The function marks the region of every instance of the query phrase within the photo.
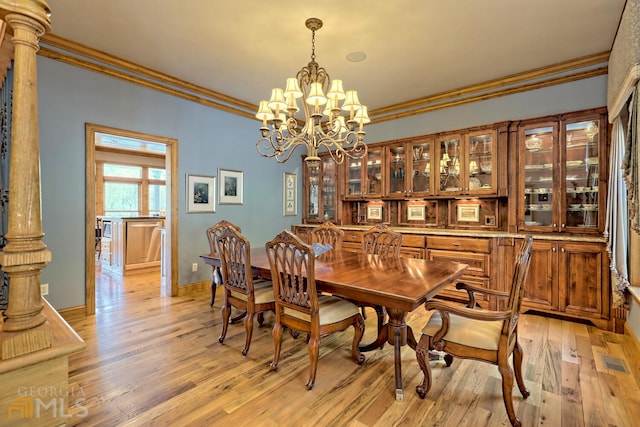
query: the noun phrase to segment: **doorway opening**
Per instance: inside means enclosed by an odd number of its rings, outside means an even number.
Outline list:
[[[86,124],[86,228],[85,315],[96,314],[96,269],[105,266],[110,270],[109,274],[133,274],[157,270],[162,294],[173,296],[177,295],[177,175],[177,140],[163,137],[92,124]],[[131,240],[128,246],[126,238],[136,230],[141,235]]]

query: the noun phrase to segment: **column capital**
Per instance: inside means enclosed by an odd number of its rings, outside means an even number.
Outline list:
[[[48,5],[44,0],[0,0],[0,18],[4,19],[7,14],[13,13],[30,17],[42,24],[44,27],[45,32],[51,30],[51,10]]]

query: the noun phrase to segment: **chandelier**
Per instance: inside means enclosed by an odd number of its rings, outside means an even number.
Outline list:
[[[311,61],[293,77],[287,79],[284,91],[280,88],[272,89],[270,101],[262,100],[255,118],[262,120],[261,135],[256,144],[257,151],[264,157],[274,157],[280,163],[287,161],[298,146],[307,146],[307,155],[305,161],[308,167],[316,167],[320,164],[319,152],[328,152],[337,164],[343,163],[345,157],[362,158],[367,151],[364,135],[363,125],[370,122],[366,106],[360,104],[356,90],[343,91],[342,80],[331,79],[325,69],[315,62],[315,32],[323,26],[322,20],[315,18],[308,18],[305,23],[306,27],[312,31],[312,46]],[[301,97],[305,120],[302,125],[295,116],[299,110],[297,99]]]

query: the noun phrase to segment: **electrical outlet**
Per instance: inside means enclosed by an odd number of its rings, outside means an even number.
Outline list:
[[[42,284],[40,285],[41,289],[41,295],[44,296],[48,295],[49,291],[49,285],[47,284]]]
[[[197,263],[193,263],[192,266],[192,272],[197,272],[198,268],[198,264]]]

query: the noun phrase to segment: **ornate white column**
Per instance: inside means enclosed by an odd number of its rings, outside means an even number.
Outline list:
[[[3,324],[1,358],[7,359],[46,348],[51,345],[51,334],[42,311],[43,306],[40,293],[40,272],[51,259],[51,254],[42,241],[40,166],[38,120],[36,56],[39,38],[50,28],[50,9],[44,0],[0,0],[0,16],[9,26],[13,33],[14,53],[14,78],[10,156],[10,174],[8,228],[6,235],[7,244],[0,254],[0,266],[9,276],[10,280],[6,320]]]

